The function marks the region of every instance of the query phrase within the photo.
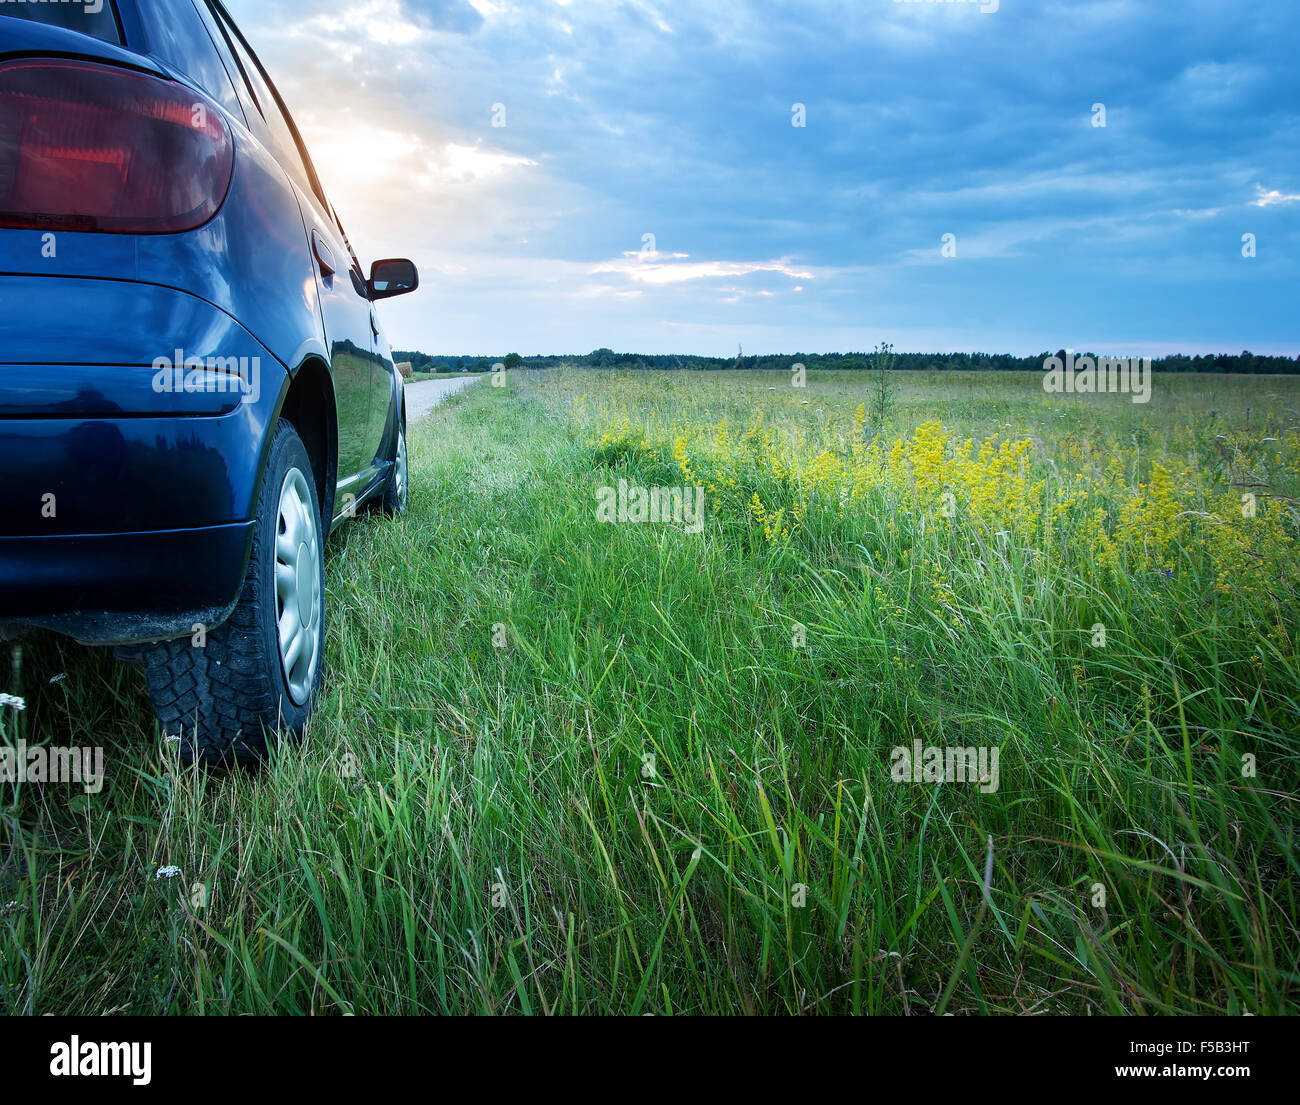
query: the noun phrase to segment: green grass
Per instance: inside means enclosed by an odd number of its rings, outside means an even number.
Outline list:
[[[645,485],[683,482],[663,453],[603,450],[573,400],[621,405],[647,426],[729,417],[741,423],[762,404],[772,424],[832,437],[866,392],[860,376],[829,373],[795,396],[780,375],[512,373],[509,386],[469,388],[412,430],[412,504],[398,524],[365,517],[336,539],[326,568],[330,608],[326,686],[307,739],[257,775],[182,769],[158,740],[138,672],[46,634],[0,649],[0,689],[28,696],[28,712],[0,714],[6,740],[104,744],[110,780],[100,796],[33,784],[0,793],[0,1008],[7,1013],[708,1013],[1291,1013],[1300,981],[1295,814],[1300,716],[1295,595],[1214,597],[1213,582],[1191,559],[1168,585],[1131,563],[1105,589],[1071,560],[1014,546],[1001,554],[877,504],[859,515],[813,515],[787,540],[770,542],[742,511],[716,507],[698,536],[665,525],[599,524],[593,491],[622,477]],[[1051,402],[1022,377],[906,375],[889,429],[906,434],[929,417],[978,435],[1007,424],[1050,445],[1088,436],[1213,457],[1212,436],[1272,423],[1295,428],[1297,384],[1274,379],[1179,378],[1147,410],[1119,400]],[[914,741],[1000,748],[1000,788],[893,783],[889,749]],[[937,610],[926,565],[942,564],[953,603]],[[1106,650],[1088,650],[1084,630],[1098,620],[1109,627]],[[1242,754],[1256,755],[1258,776],[1242,778]],[[155,880],[161,865],[180,866],[180,878]]]

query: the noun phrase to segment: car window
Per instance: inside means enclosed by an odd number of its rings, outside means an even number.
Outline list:
[[[105,0],[98,6],[85,3],[22,3],[10,1],[0,4],[0,16],[8,16],[51,25],[79,32],[109,43],[119,45],[123,42],[114,0]]]
[[[236,118],[243,118],[242,109],[231,78],[198,12],[188,0],[167,0],[164,11],[160,0],[150,0],[137,6],[152,51],[169,64],[186,75]]]

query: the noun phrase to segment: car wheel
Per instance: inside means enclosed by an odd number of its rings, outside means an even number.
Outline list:
[[[154,710],[168,737],[179,738],[184,759],[209,763],[258,761],[281,737],[301,735],[320,688],[324,645],[324,535],[310,458],[292,424],[281,422],[274,433],[261,488],[247,573],[236,608],[220,627],[147,647],[141,653]]]
[[[409,495],[407,448],[405,423],[399,414],[393,467],[380,504],[384,513],[390,516],[399,515],[405,510]]]

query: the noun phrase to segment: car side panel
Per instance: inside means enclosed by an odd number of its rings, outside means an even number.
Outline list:
[[[339,409],[339,466],[338,495],[344,506],[350,494],[354,501],[371,475],[378,445],[369,435],[373,367],[371,311],[364,280],[342,236],[314,198],[299,191],[299,199],[311,233],[317,237],[317,248],[326,252],[334,270],[331,274],[317,261],[317,278]]]
[[[309,252],[325,349],[323,360],[330,366],[337,414],[337,505],[349,514],[372,478],[374,452],[367,443],[372,389],[370,306],[364,281],[336,224],[316,195],[301,185],[307,171],[295,148],[278,154],[297,163],[280,165],[300,208]],[[251,131],[266,150],[277,150],[277,144],[290,142],[281,109],[264,80],[257,63],[220,7],[203,0],[192,0],[232,77]],[[323,250],[334,272],[324,273],[319,254]],[[139,0],[143,3],[155,3],[159,0]]]

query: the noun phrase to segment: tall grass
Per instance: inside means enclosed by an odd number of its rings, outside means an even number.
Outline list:
[[[851,458],[853,410],[867,397],[865,376],[817,376],[800,392],[779,374],[514,373],[507,388],[476,386],[412,431],[413,501],[401,522],[358,521],[331,547],[326,690],[306,740],[254,775],[181,768],[154,730],[138,673],[48,635],[0,648],[0,688],[27,695],[28,711],[0,715],[6,741],[105,744],[110,782],[98,797],[49,786],[6,787],[0,799],[0,1007],[8,1012],[299,1013],[529,1012],[1054,1013],[1293,1013],[1298,979],[1296,818],[1299,671],[1294,600],[1285,566],[1270,566],[1271,592],[1226,593],[1193,534],[1172,535],[1172,575],[1125,546],[1109,576],[1052,535],[1004,539],[938,521],[885,487],[848,503],[814,494],[788,535],[768,536],[742,493],[802,486],[799,475],[760,485],[756,456],[686,455],[720,483],[704,529],[597,522],[595,489],[621,478],[646,486],[684,482],[672,445],[726,419],[741,428],[761,409],[775,449],[797,458],[805,444]],[[1223,442],[1278,435],[1286,449],[1265,473],[1276,496],[1293,492],[1296,384],[1278,379],[1161,378],[1150,411],[1113,399],[1053,403],[1024,378],[900,376],[884,443],[936,419],[955,434],[1028,436],[1046,503],[1081,440],[1120,449],[1134,495],[1153,462],[1190,454],[1209,493]],[[912,743],[999,748],[999,788],[893,782],[890,749]],[[1091,647],[1093,624],[1106,625],[1106,647]]]

